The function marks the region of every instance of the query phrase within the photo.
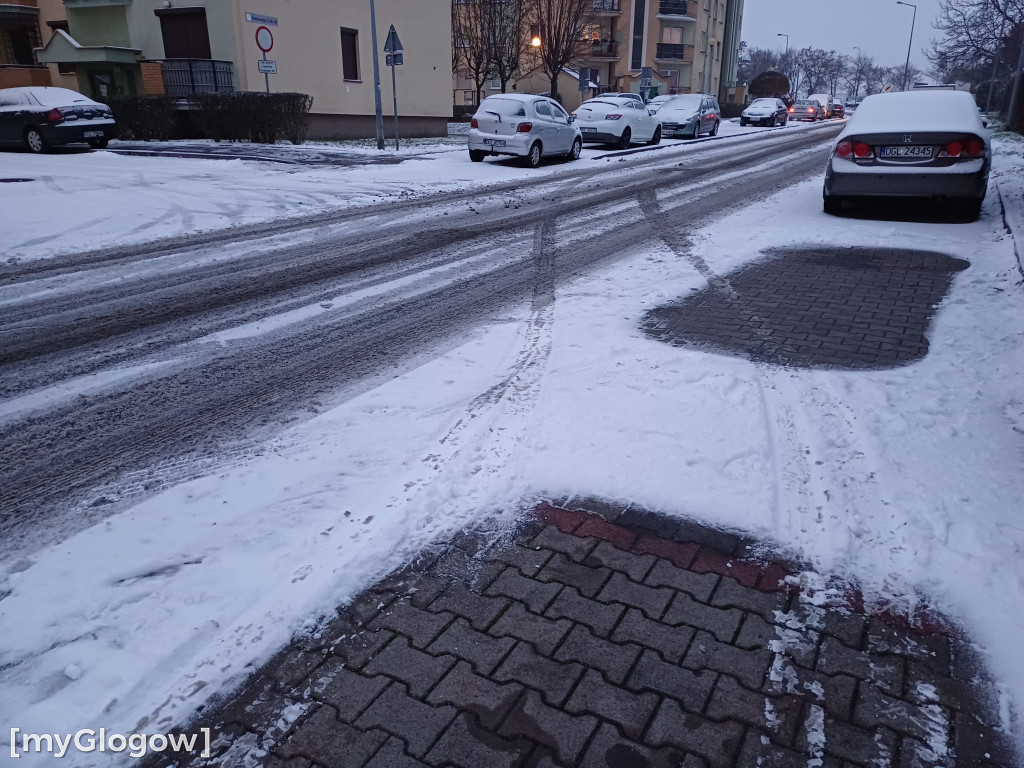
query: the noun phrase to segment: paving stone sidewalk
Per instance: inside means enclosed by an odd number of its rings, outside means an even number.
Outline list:
[[[943,768],[966,766],[1009,768],[1020,764],[998,726],[995,691],[966,638],[939,617],[920,611],[914,617],[866,613],[856,590],[845,589],[842,605],[825,605],[793,576],[798,566],[760,557],[754,541],[622,505],[563,502],[561,506],[542,505],[516,530],[465,530],[364,592],[313,636],[298,639],[250,679],[243,689],[187,728],[212,727],[216,735],[214,757],[149,760],[149,766],[264,766],[275,768],[546,768],[579,766],[587,768]]]

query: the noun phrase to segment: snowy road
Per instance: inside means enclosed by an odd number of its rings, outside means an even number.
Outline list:
[[[101,253],[5,267],[0,299],[4,341],[0,362],[6,403],[0,415],[0,450],[8,475],[2,533],[5,548],[32,548],[62,538],[114,510],[103,487],[118,480],[122,503],[136,494],[191,476],[199,459],[243,453],[270,430],[360,389],[360,383],[460,337],[470,328],[539,290],[656,237],[662,220],[700,222],[821,170],[827,140],[839,129],[767,135],[738,149],[709,146],[685,158],[656,155],[620,168],[575,169],[525,187],[519,184],[321,217],[312,224],[294,221],[270,234],[210,236],[193,248],[160,247],[133,254]],[[158,461],[165,469],[134,477]]]

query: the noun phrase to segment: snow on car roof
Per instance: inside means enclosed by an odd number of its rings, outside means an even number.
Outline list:
[[[933,131],[946,132],[969,132],[984,137],[985,131],[973,96],[969,92],[953,91],[909,91],[896,93],[870,95],[862,100],[840,137],[856,133]]]
[[[27,86],[7,89],[3,89],[3,93],[14,94],[28,97],[42,106],[52,107],[69,106],[75,104],[95,104],[93,100],[78,92],[65,88],[42,86]]]

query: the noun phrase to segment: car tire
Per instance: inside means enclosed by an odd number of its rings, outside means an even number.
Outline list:
[[[93,149],[105,149],[108,145],[109,141],[105,138],[94,138],[87,140],[88,145]]]
[[[782,126],[786,126],[788,123],[788,114],[783,116],[782,121]]]
[[[823,209],[826,214],[837,215],[841,212],[843,199],[832,195],[824,195],[823,200]]]
[[[482,150],[469,149],[469,155],[471,162],[482,162],[486,156],[486,152]]]
[[[28,150],[35,154],[40,154],[45,152],[50,148],[42,134],[35,128],[30,127],[25,132],[25,145]]]
[[[651,139],[647,142],[649,146],[650,145],[659,145],[662,137],[662,129],[660,125],[655,128],[656,129]]]
[[[740,125],[741,127],[745,127],[747,125],[747,121],[745,118],[741,118],[740,121]]]
[[[575,161],[579,159],[582,149],[582,140],[578,138],[575,139],[567,157],[569,161]]]
[[[961,218],[966,222],[974,222],[980,217],[983,201],[982,199],[967,199],[959,201],[957,208]]]
[[[615,145],[615,149],[622,150],[628,149],[631,143],[631,130],[626,126],[621,136]]]
[[[542,147],[540,142],[535,142],[530,148],[529,152],[524,161],[526,166],[532,168],[538,168],[540,164],[542,155]]]
[[[717,136],[719,129],[720,121],[716,120],[712,129],[709,133],[709,136]]]

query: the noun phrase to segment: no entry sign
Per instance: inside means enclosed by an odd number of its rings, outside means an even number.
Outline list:
[[[265,26],[259,26],[256,31],[256,43],[260,50],[265,53],[269,52],[273,46],[273,36],[270,29]]]

